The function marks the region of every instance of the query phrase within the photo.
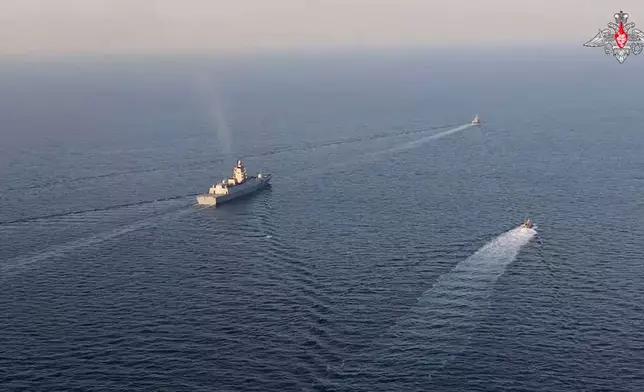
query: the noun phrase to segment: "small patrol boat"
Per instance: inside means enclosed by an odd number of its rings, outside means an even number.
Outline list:
[[[247,172],[240,158],[233,168],[232,176],[216,184],[211,186],[208,193],[197,195],[197,203],[200,205],[214,206],[234,199],[266,188],[269,184],[272,174],[265,174],[259,173],[255,176],[248,176]]]
[[[471,123],[477,125],[482,123],[482,122],[478,114],[476,114]]]
[[[532,229],[534,226],[530,218],[527,218],[522,225],[518,226],[521,228],[523,228]]]

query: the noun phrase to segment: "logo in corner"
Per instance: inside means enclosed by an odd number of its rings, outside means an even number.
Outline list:
[[[606,55],[614,56],[621,65],[630,54],[639,55],[644,50],[644,32],[634,27],[636,23],[628,22],[629,15],[621,11],[614,15],[615,23],[611,22],[607,23],[608,29],[599,30],[598,34],[583,45],[587,47],[603,47]]]

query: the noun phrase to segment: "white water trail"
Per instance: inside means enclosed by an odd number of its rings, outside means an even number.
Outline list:
[[[35,254],[23,255],[4,261],[0,265],[0,284],[2,279],[46,261],[52,258],[61,256],[78,250],[93,247],[97,247],[106,242],[131,232],[156,226],[167,219],[175,219],[182,216],[197,211],[190,207],[172,211],[153,216],[133,223],[87,237],[83,237],[58,245],[54,245]]]
[[[371,163],[378,159],[378,157],[391,153],[406,151],[434,140],[469,129],[474,124],[465,124],[458,127],[451,129],[416,140],[397,145],[389,148],[372,152],[360,154],[347,163],[343,161],[330,163],[322,168],[310,172],[302,173],[308,177],[318,175],[329,171],[335,168],[343,168],[352,165],[362,165]]]
[[[419,146],[425,144],[430,141],[442,138],[449,135],[464,131],[468,129],[474,125],[472,124],[465,124],[458,127],[435,134],[424,137],[420,139],[405,143],[401,145],[385,150],[374,153],[373,155],[378,155],[388,153],[406,151]]]
[[[497,280],[505,271],[508,265],[515,260],[521,248],[529,242],[536,234],[536,230],[524,228],[516,228],[502,234],[485,245],[472,255],[458,264],[449,272],[439,277],[432,287],[422,294],[413,310],[396,324],[378,345],[376,349],[381,365],[389,369],[400,369],[401,376],[422,373],[432,375],[441,369],[468,346],[471,334],[480,322],[488,307],[490,295]]]

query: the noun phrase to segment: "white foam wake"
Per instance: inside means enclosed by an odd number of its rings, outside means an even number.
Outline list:
[[[195,208],[183,208],[181,209],[153,216],[109,231],[98,233],[92,236],[84,237],[61,244],[52,246],[35,254],[18,256],[12,259],[4,261],[0,264],[0,283],[3,278],[21,271],[28,267],[50,259],[56,257],[84,248],[96,247],[103,243],[132,232],[154,226],[160,223],[166,218],[176,218],[194,212]]]
[[[369,164],[379,159],[382,155],[409,150],[434,140],[442,138],[446,136],[466,130],[473,126],[472,124],[467,124],[435,134],[416,140],[381,150],[360,154],[356,158],[349,162],[334,162],[324,166],[323,168],[310,172],[304,174],[309,177],[314,176],[326,172],[334,168],[343,168],[349,165],[362,164]]]
[[[377,154],[386,153],[406,151],[419,146],[427,143],[433,140],[439,139],[455,133],[461,132],[468,129],[474,125],[472,124],[465,124],[458,127],[435,134],[424,137],[420,139],[409,142],[377,153]]]
[[[534,229],[516,228],[501,235],[485,245],[472,255],[458,264],[449,272],[439,277],[432,287],[422,294],[413,310],[396,324],[378,347],[379,355],[385,365],[403,369],[414,369],[431,375],[442,368],[456,355],[468,346],[470,336],[488,307],[490,294],[496,281],[505,271],[507,267],[517,256],[522,246],[526,245],[536,233]]]

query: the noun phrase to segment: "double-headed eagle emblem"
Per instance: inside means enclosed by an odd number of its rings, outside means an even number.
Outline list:
[[[619,63],[623,63],[630,54],[639,55],[644,48],[644,32],[634,28],[635,23],[627,23],[629,15],[621,11],[613,16],[616,23],[610,22],[606,25],[610,28],[601,30],[594,38],[584,44],[587,47],[603,47],[606,54],[615,57]]]

